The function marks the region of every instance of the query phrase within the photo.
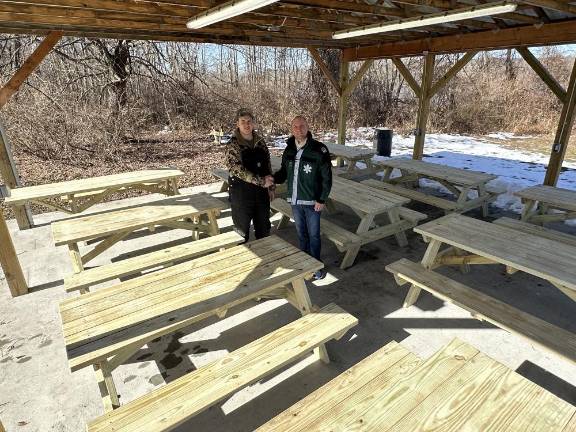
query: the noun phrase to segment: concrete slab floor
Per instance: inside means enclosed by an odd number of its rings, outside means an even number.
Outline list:
[[[323,255],[329,275],[324,281],[308,284],[313,303],[322,306],[333,301],[360,319],[360,324],[339,341],[328,343],[333,363],[327,365],[306,359],[239,392],[179,427],[177,431],[250,431],[262,424],[349,367],[392,340],[398,341],[420,357],[427,358],[453,338],[458,337],[569,402],[576,405],[576,365],[490,325],[471,318],[467,312],[424,293],[415,305],[404,310],[401,306],[407,288],[398,286],[384,269],[385,265],[403,257],[416,261],[421,259],[426,247],[421,238],[409,232],[409,247],[399,248],[392,237],[363,247],[354,266],[344,272],[337,267],[342,256],[327,240],[323,244]],[[13,220],[8,223],[32,293],[11,300],[5,279],[0,272],[0,419],[8,432],[83,431],[87,422],[103,413],[94,373],[90,367],[71,374],[68,367],[57,304],[67,296],[62,287],[63,277],[72,272],[66,248],[53,247],[49,223],[63,215],[49,212],[36,217],[37,228],[20,232]],[[224,319],[211,318],[179,332],[151,342],[113,373],[122,404],[133,400],[297,318],[299,314],[282,299],[248,303],[236,308]],[[475,288],[566,329],[576,332],[576,304],[546,282],[525,274],[506,275],[501,266],[481,266],[464,275],[453,269],[442,269],[444,273]],[[182,230],[159,230],[152,234],[137,235],[117,244],[90,265],[98,265],[189,239],[190,234]],[[341,209],[332,217],[351,227],[359,222],[352,213]],[[91,209],[96,211],[151,199],[144,197],[104,204]],[[291,243],[297,244],[294,228],[290,226],[276,233]],[[212,184],[185,191],[217,193],[220,184]],[[230,212],[225,210],[219,222],[224,231],[231,228]],[[225,200],[226,194],[215,194]]]

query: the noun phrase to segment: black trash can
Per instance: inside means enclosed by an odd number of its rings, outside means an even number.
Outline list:
[[[393,130],[386,128],[376,128],[375,133],[376,149],[377,155],[382,156],[391,157],[392,142]]]

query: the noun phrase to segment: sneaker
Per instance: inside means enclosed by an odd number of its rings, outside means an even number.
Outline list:
[[[313,275],[313,280],[320,280],[324,279],[326,275],[326,271],[324,270],[317,270]]]

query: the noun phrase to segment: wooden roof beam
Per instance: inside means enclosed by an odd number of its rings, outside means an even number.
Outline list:
[[[514,27],[497,31],[487,31],[451,36],[445,36],[394,43],[386,43],[368,46],[360,46],[344,49],[344,58],[349,61],[357,61],[372,58],[385,58],[397,56],[412,56],[421,55],[426,52],[437,53],[448,53],[465,52],[475,50],[486,50],[512,48],[527,46],[547,45],[576,43],[576,29],[575,20],[533,26]]]
[[[568,4],[569,3],[556,0],[521,0],[525,3],[533,6],[550,9],[562,12],[574,14],[576,15],[576,6]]]
[[[399,72],[408,84],[415,94],[417,98],[420,98],[421,92],[421,88],[409,70],[401,59],[397,57],[393,57],[392,60],[396,66]]]
[[[462,57],[447,71],[445,75],[438,80],[431,88],[429,94],[430,97],[433,97],[441,88],[445,86],[447,82],[451,79],[471,60],[479,51],[469,51]]]

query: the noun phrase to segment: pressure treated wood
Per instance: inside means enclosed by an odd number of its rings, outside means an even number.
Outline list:
[[[341,252],[346,252],[339,268],[345,269],[353,265],[361,246],[389,236],[394,235],[400,246],[405,246],[407,242],[405,231],[417,225],[419,221],[428,217],[424,214],[405,208],[401,205],[408,203],[409,199],[359,183],[339,177],[334,177],[329,202],[337,202],[350,208],[361,218],[355,234],[331,221],[321,218],[321,232],[336,245]],[[290,204],[277,197],[271,204],[272,208],[284,214],[278,226],[282,227],[288,220],[293,218]],[[375,217],[382,214],[387,214],[390,223],[380,227],[372,228]]]
[[[243,242],[244,238],[234,231],[225,233],[176,246],[159,250],[86,270],[64,278],[64,287],[67,292],[84,289],[103,282],[137,274],[143,271],[172,264],[226,248],[237,245]]]
[[[559,188],[554,186],[538,185],[515,192],[515,195],[521,198],[524,205],[521,219],[526,222],[539,223],[576,219],[576,191],[568,189]]]
[[[40,44],[14,75],[0,90],[0,109],[7,103],[11,96],[17,92],[22,84],[38,66],[45,57],[60,40],[62,36],[62,32],[58,31],[51,31]]]
[[[500,328],[526,339],[572,362],[576,362],[576,334],[558,327],[487,295],[438,273],[427,269],[419,263],[415,263],[406,259],[402,259],[386,266],[386,270],[394,274],[399,282],[412,284],[447,302],[452,303],[470,312],[474,318],[489,322]]]
[[[213,405],[234,392],[266,376],[309,353],[316,347],[342,334],[357,324],[358,320],[334,304],[330,304],[317,312],[311,313],[263,337],[156,390],[130,403],[91,422],[88,426],[88,431],[93,432],[115,431],[154,432],[170,430]]]
[[[389,159],[377,163],[384,168],[383,182],[391,183],[399,186],[393,187],[381,186],[398,194],[439,207],[447,212],[464,212],[481,206],[484,217],[488,216],[488,203],[496,198],[497,192],[488,190],[487,182],[493,180],[497,176],[481,172],[466,170],[418,160],[404,159]],[[430,197],[415,190],[410,186],[421,178],[425,178],[437,182],[453,194],[456,200],[454,204],[450,204],[449,200],[436,197]],[[394,169],[400,170],[401,177],[391,177]],[[477,198],[469,198],[469,191],[476,191]]]
[[[184,175],[182,171],[174,169],[161,169],[159,170],[148,170],[129,172],[104,176],[73,180],[63,182],[33,186],[21,187],[10,190],[5,200],[6,204],[13,205],[22,204],[31,201],[43,200],[50,198],[57,198],[95,191],[99,191],[111,188],[119,188],[148,183],[159,183],[174,180]]]
[[[549,281],[560,289],[568,296],[576,301],[576,267],[573,260],[576,255],[576,246],[557,241],[534,234],[527,233],[510,227],[486,222],[461,215],[449,215],[416,227],[414,231],[429,239],[433,239],[475,255],[484,257],[513,269],[525,272]]]
[[[208,313],[213,314],[223,307],[227,308],[255,297],[261,292],[282,286],[322,268],[323,264],[273,235],[268,238],[235,247],[163,269],[89,294],[66,300],[59,305],[67,351],[70,359],[97,351],[101,348],[130,340],[181,321]]]
[[[389,344],[328,383],[259,428],[257,432],[276,431],[290,432],[309,431],[343,431],[360,430],[368,432],[410,432],[427,430],[504,432],[526,430],[537,432],[565,432],[576,412],[576,408],[463,342],[455,339],[428,360],[420,362],[394,343]]]
[[[576,236],[569,234],[546,228],[519,220],[503,217],[492,222],[496,224],[509,227],[529,234],[533,234],[542,237],[555,241],[568,244],[576,247]]]
[[[16,297],[28,293],[28,287],[22,271],[14,245],[8,228],[5,221],[2,208],[0,206],[0,264],[2,269],[12,297]]]

